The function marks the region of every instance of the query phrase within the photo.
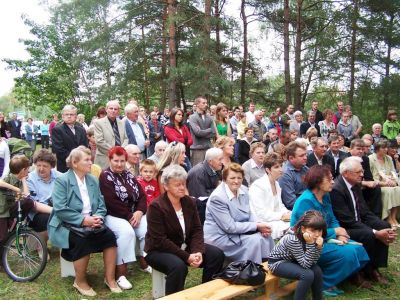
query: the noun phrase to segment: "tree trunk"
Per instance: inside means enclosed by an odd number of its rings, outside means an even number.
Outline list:
[[[352,34],[351,35],[350,59],[350,80],[349,101],[349,105],[352,106],[353,104],[354,97],[355,83],[355,71],[356,49],[356,38],[357,30],[358,8],[358,0],[352,0],[353,4],[353,11],[351,27]]]
[[[287,105],[292,104],[291,86],[290,69],[290,44],[289,39],[290,39],[289,35],[290,13],[289,4],[289,0],[284,0],[284,23],[283,27],[284,49],[284,65],[285,87],[285,93],[286,103]]]
[[[295,84],[294,93],[295,91],[294,100],[294,104],[297,109],[299,109],[301,105],[301,57],[302,35],[302,10],[303,0],[297,0],[296,24],[296,30],[295,53]]]
[[[148,66],[146,50],[146,43],[144,29],[144,19],[142,15],[142,20],[141,31],[143,47],[143,81],[144,94],[145,102],[144,106],[145,106],[148,111],[150,107],[149,87],[148,74]]]
[[[216,57],[217,71],[220,76],[222,74],[221,63],[221,45],[220,32],[221,28],[220,13],[219,0],[214,0],[214,8],[215,28],[215,33],[216,37],[215,44],[215,50],[217,58]],[[218,94],[218,102],[221,102],[223,98],[223,92],[221,84],[217,84]]]
[[[168,0],[168,11],[169,33],[169,107],[173,107],[176,106],[176,49],[176,42],[175,38],[176,32],[175,20],[176,10],[176,0]]]
[[[162,15],[162,44],[161,65],[161,88],[160,107],[160,111],[163,111],[166,105],[167,75],[167,31],[166,29],[168,13],[168,5],[166,1],[165,3]]]
[[[203,86],[203,94],[206,95],[207,100],[209,97],[210,89],[209,85],[210,63],[210,56],[209,52],[210,38],[211,29],[210,25],[211,11],[211,0],[205,0],[205,7],[204,28],[204,36],[203,61],[205,72]]]
[[[241,104],[245,106],[246,96],[246,75],[248,56],[248,50],[247,29],[247,18],[245,10],[246,4],[246,0],[242,0],[241,5],[241,16],[243,23],[243,57],[241,71]]]
[[[384,86],[383,95],[383,105],[384,109],[383,114],[385,118],[386,116],[386,110],[389,106],[389,90],[390,89],[386,88],[388,83],[389,83],[390,73],[391,59],[392,43],[392,39],[394,20],[394,15],[392,12],[390,15],[388,36],[386,41],[387,47],[386,57],[385,64],[385,77],[383,81],[383,88]]]

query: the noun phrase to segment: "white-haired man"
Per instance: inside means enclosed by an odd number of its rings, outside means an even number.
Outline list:
[[[383,135],[382,134],[382,125],[378,123],[376,123],[372,125],[372,134],[373,142],[374,144],[378,142],[383,139],[387,139],[387,137]]]
[[[155,144],[155,151],[152,156],[148,157],[148,159],[152,160],[157,164],[159,161],[166,148],[168,145],[168,143],[163,140],[159,141]]]
[[[107,154],[110,149],[115,146],[126,146],[128,143],[128,138],[127,138],[123,121],[118,118],[120,109],[119,101],[112,100],[107,103],[106,108],[107,116],[102,118],[94,121],[94,135],[96,143],[96,152],[95,159],[94,163],[98,165],[103,169],[107,168],[109,164]]]
[[[124,110],[126,116],[125,125],[126,134],[128,139],[128,144],[133,144],[138,146],[140,150],[141,154],[141,160],[146,158],[146,149],[150,146],[150,141],[147,136],[145,127],[143,125],[139,120],[139,109],[137,105],[132,103],[129,103]]]
[[[220,172],[222,168],[223,151],[218,148],[209,148],[206,152],[204,161],[200,163],[195,166],[188,172],[187,185],[188,190],[190,195],[198,199],[198,209],[200,217],[202,223],[204,223],[205,214],[206,202],[209,196],[218,185],[221,179],[221,174]]]
[[[364,199],[361,189],[361,183],[364,171],[361,164],[362,158],[353,156],[344,160],[340,166],[340,175],[336,180],[333,188],[331,192],[331,200],[334,213],[341,226],[345,228],[351,239],[356,241],[362,243],[369,256],[370,261],[363,270],[368,279],[383,284],[388,284],[388,282],[378,270],[378,268],[387,267],[388,255],[388,245],[396,240],[396,234],[391,228],[389,223],[379,218],[370,211]]]
[[[62,117],[63,123],[57,125],[53,128],[51,137],[52,143],[52,152],[55,153],[57,160],[57,171],[65,173],[68,169],[66,163],[66,159],[69,155],[72,150],[81,145],[88,147],[88,141],[85,129],[80,125],[76,125],[77,113],[77,108],[72,105],[65,105],[62,111]]]
[[[261,142],[262,141],[263,141],[264,134],[267,132],[267,129],[265,125],[262,121],[263,117],[263,114],[261,110],[258,110],[254,112],[254,116],[255,118],[253,122],[249,123],[248,127],[253,129],[254,134],[254,138]]]

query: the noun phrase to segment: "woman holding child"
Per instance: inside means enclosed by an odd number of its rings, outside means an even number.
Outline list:
[[[136,261],[135,250],[136,238],[139,238],[140,260],[140,264],[143,271],[151,272],[143,258],[144,241],[147,225],[145,214],[147,209],[146,200],[146,195],[134,176],[125,167],[128,154],[124,148],[119,146],[115,146],[109,150],[108,154],[109,162],[109,167],[102,172],[99,179],[100,189],[104,197],[107,210],[107,215],[105,218],[105,223],[115,234],[117,241],[117,259],[116,274],[117,282],[121,289],[131,289],[133,285],[126,279],[127,271],[127,263]]]
[[[99,188],[98,181],[90,174],[92,163],[90,150],[83,146],[79,146],[71,151],[67,159],[67,164],[70,169],[56,179],[52,195],[53,205],[53,210],[49,220],[48,227],[49,239],[54,247],[62,248],[61,255],[65,260],[73,262],[76,276],[73,286],[84,296],[96,296],[96,292],[91,287],[87,281],[86,273],[91,253],[103,252],[103,256],[105,272],[105,277],[104,281],[113,293],[122,293],[115,280],[115,265],[117,257],[117,245],[114,233],[109,229],[103,226],[106,210],[103,197]],[[79,231],[92,231],[87,236]]]

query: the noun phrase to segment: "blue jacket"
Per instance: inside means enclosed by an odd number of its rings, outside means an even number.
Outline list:
[[[83,203],[81,197],[79,187],[74,172],[70,169],[55,180],[52,196],[53,206],[53,210],[50,216],[48,226],[48,231],[49,239],[54,246],[67,249],[69,248],[69,229],[63,225],[67,223],[77,226],[80,226],[84,220],[84,216],[81,212],[83,208]],[[92,215],[102,216],[106,216],[106,209],[103,197],[101,193],[97,179],[93,175],[87,174],[85,179],[91,204]]]
[[[133,131],[128,120],[125,120],[125,126],[126,132],[128,139],[128,144],[133,144],[137,145],[137,142]],[[142,132],[145,140],[147,140],[147,136],[146,135],[142,124],[138,122],[137,123],[141,129]]]
[[[38,132],[38,129],[36,125],[33,125],[33,129],[32,131],[32,127],[27,124],[25,125],[26,137],[26,141],[29,141],[36,140],[36,136]]]

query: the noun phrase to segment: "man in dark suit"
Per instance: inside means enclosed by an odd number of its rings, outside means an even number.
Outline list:
[[[362,160],[361,164],[364,171],[364,175],[363,179],[361,183],[363,196],[367,203],[371,211],[377,216],[381,218],[382,214],[382,210],[381,189],[379,186],[379,182],[374,180],[370,167],[369,158],[364,155],[365,143],[360,139],[355,139],[351,141],[350,147],[349,156],[353,156],[360,157]]]
[[[307,155],[307,167],[311,167],[318,164],[321,165],[329,165],[331,169],[332,176],[335,176],[335,163],[332,157],[331,157],[326,154],[328,146],[328,145],[324,138],[316,138],[318,139],[312,141],[312,146],[313,150],[314,151]]]
[[[339,150],[340,146],[339,139],[339,137],[335,136],[331,136],[328,140],[329,149],[326,153],[326,155],[331,157],[334,161],[335,165],[335,172],[334,176],[335,178],[340,175],[339,174],[339,168],[340,164],[348,155],[346,152]]]
[[[320,134],[320,128],[318,124],[316,122],[316,113],[312,110],[308,112],[308,121],[301,124],[300,127],[300,136],[305,138],[307,130],[311,127],[315,127],[316,128],[318,132],[318,136],[322,136]]]
[[[364,269],[365,275],[372,280],[382,284],[389,284],[383,276],[377,269],[381,267],[387,267],[388,255],[388,247],[390,243],[395,242],[396,234],[391,228],[389,223],[380,219],[370,211],[364,199],[361,191],[360,184],[363,178],[363,168],[361,165],[361,158],[357,157],[351,157],[346,159],[341,163],[340,170],[340,175],[336,180],[333,188],[331,192],[331,200],[334,213],[341,226],[345,228],[351,239],[356,241],[362,243],[369,256],[370,261]]]
[[[57,125],[53,128],[51,137],[52,141],[52,151],[56,154],[57,162],[57,170],[64,173],[69,169],[66,164],[66,159],[69,155],[72,150],[77,147],[81,145],[88,147],[88,141],[85,129],[80,125],[75,124],[77,116],[77,108],[72,105],[66,105],[63,109],[62,114],[62,118],[63,122]]]
[[[139,113],[139,108],[135,104],[131,103],[125,107],[125,116],[126,114],[125,127],[126,135],[128,140],[128,144],[133,144],[138,146],[141,152],[140,160],[146,159],[146,150],[150,145],[150,141],[147,136],[144,129],[143,125],[138,121]]]
[[[21,139],[21,129],[22,123],[21,121],[17,119],[17,114],[15,113],[13,113],[12,118],[13,119],[8,121],[8,126],[11,136],[11,137]]]

